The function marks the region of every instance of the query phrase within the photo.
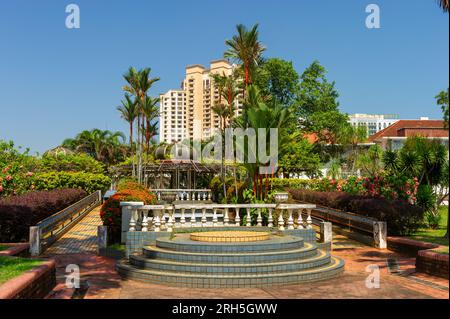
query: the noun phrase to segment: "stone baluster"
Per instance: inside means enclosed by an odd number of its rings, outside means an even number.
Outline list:
[[[148,230],[148,211],[143,211],[142,214],[143,215],[142,220],[142,226],[141,231],[143,232],[147,232]]]
[[[173,232],[174,221],[172,217],[173,215],[173,211],[169,211],[169,216],[167,224],[167,232]]]
[[[161,223],[160,222],[160,217],[158,212],[156,216],[154,219],[154,232],[158,232],[160,231],[160,227]]]
[[[273,214],[273,210],[272,208],[268,208],[269,215],[268,216],[268,227],[273,227],[273,217],[272,212]]]
[[[178,201],[179,199],[179,194],[177,191],[175,195],[175,200]]]
[[[191,227],[196,227],[196,218],[195,213],[196,209],[192,207],[191,210],[191,220],[190,218]]]
[[[298,209],[297,227],[297,229],[304,229],[303,223],[302,214],[303,209]]]
[[[163,210],[165,209],[161,210],[161,230],[166,230],[167,226],[166,225],[165,210]]]
[[[235,224],[236,226],[240,226],[240,210],[239,208],[235,208]]]
[[[307,209],[307,221],[306,219],[307,225],[307,229],[312,229],[312,222],[311,213],[311,209]]]
[[[217,212],[217,208],[213,208],[213,227],[216,227],[218,223]]]
[[[288,209],[289,218],[288,219],[288,229],[294,229],[294,223],[292,213],[292,209]]]
[[[208,197],[208,200],[211,201],[212,199],[212,194],[209,190],[207,193]]]
[[[204,193],[203,191],[203,201],[206,201],[206,196],[207,196],[205,191]]]
[[[133,208],[130,209],[130,218],[129,227],[130,225],[129,231],[136,231],[136,221],[138,212],[137,209],[133,207]]]
[[[180,219],[181,227],[185,227],[186,220],[185,217],[185,208],[182,208],[181,211],[181,217]]]
[[[251,215],[250,210],[251,210],[250,208],[246,208],[247,217],[246,220],[246,226],[249,227],[251,226]]]
[[[229,208],[225,208],[224,219],[224,224],[225,226],[229,225]]]
[[[161,192],[157,192],[157,198],[159,202],[161,199]]]
[[[257,208],[258,215],[257,218],[257,225],[258,227],[262,227],[262,221],[261,208]]]
[[[202,217],[201,219],[202,227],[206,227],[207,220],[206,215],[206,208],[202,208]]]
[[[284,225],[283,212],[281,209],[280,212],[278,220],[278,228],[280,231],[284,231],[285,229]]]

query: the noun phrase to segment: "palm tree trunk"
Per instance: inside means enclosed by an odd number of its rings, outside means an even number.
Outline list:
[[[130,124],[130,148],[131,152],[132,166],[132,176],[134,179],[135,175],[135,170],[134,159],[133,142],[133,121],[131,121]]]

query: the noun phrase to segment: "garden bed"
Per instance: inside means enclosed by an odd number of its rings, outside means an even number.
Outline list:
[[[0,299],[31,299],[42,298],[46,296],[56,284],[55,262],[52,260],[46,261],[35,259],[27,259],[19,257],[4,256],[0,256]]]
[[[20,196],[13,196],[0,200],[0,242],[26,242],[29,238],[29,227],[34,225],[49,216],[71,205],[86,196],[86,192],[80,189],[60,189],[62,190],[42,191],[31,192]]]

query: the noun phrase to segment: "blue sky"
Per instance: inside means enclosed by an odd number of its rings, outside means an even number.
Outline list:
[[[212,60],[221,58],[225,48],[224,41],[234,35],[236,23],[260,23],[260,38],[267,48],[265,57],[279,57],[293,62],[299,74],[316,58],[329,70],[328,79],[336,81],[342,111],[349,113],[397,113],[403,118],[417,118],[421,116],[441,118],[440,109],[436,106],[434,96],[448,86],[449,70],[448,16],[441,11],[434,0],[410,1],[403,0],[379,1],[374,0],[320,1],[281,0],[221,1],[204,0],[178,1],[174,0],[154,1],[50,0],[42,1],[0,0],[0,139],[14,140],[16,144],[31,148],[33,152],[42,152],[61,143],[64,138],[72,137],[82,130],[96,128],[127,131],[127,127],[115,109],[122,97],[123,74],[129,66],[152,67],[152,75],[162,77],[150,92],[155,95],[172,88],[178,88],[187,64],[207,64]],[[81,14],[81,28],[69,30],[65,26],[65,6],[71,3],[79,4]],[[365,28],[366,6],[371,3],[379,4],[381,12],[381,29],[369,29]]]

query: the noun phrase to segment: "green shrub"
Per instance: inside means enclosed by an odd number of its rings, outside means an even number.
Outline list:
[[[101,174],[105,172],[105,166],[90,156],[86,154],[47,154],[42,157],[41,162],[41,170],[45,172],[56,171],[88,172],[90,173]]]
[[[82,189],[89,193],[91,193],[97,190],[105,191],[110,187],[111,179],[103,174],[97,174],[81,172],[63,172],[57,172],[39,173],[35,175],[34,182],[35,188],[38,190],[48,190],[66,188],[75,188]]]

